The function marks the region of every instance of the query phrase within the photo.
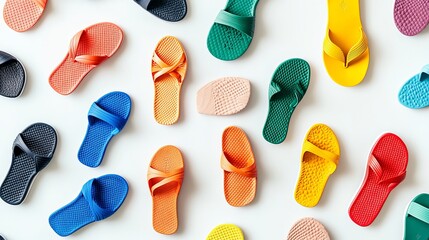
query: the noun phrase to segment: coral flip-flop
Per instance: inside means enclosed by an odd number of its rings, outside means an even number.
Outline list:
[[[305,60],[299,59],[289,59],[278,66],[273,76],[268,89],[269,106],[267,118],[263,130],[263,136],[269,143],[278,144],[284,141],[288,131],[290,119],[295,109],[304,96],[308,88],[310,81],[310,66]]]
[[[239,207],[244,206],[252,202],[256,194],[257,178],[257,172],[256,163],[250,143],[244,131],[238,127],[230,126],[225,129],[222,136],[222,144],[221,167],[224,171],[224,193],[226,201],[232,206]]]
[[[155,0],[133,0],[143,8],[152,14],[163,20],[172,22],[176,22],[182,20],[186,15],[187,11],[187,7],[186,0],[161,0],[163,1]]]
[[[181,87],[185,77],[187,68],[187,58],[183,47],[177,38],[170,36],[166,36],[159,41],[153,54],[152,61],[152,76],[153,78],[155,91],[154,96],[154,117],[157,122],[164,125],[169,125],[174,124],[178,120],[180,112],[180,95]]]
[[[429,239],[429,194],[423,193],[415,197],[410,203],[407,209],[405,216],[405,221],[404,240],[427,239]]]
[[[396,26],[399,31],[405,35],[410,36],[414,36],[423,31],[429,22],[429,2],[426,0],[396,0],[394,7],[394,18]]]
[[[48,0],[6,0],[3,11],[3,16],[6,23],[10,28],[18,32],[23,32],[28,30],[34,26],[38,21],[42,15],[47,4]]]
[[[132,105],[130,97],[126,93],[120,92],[111,92],[103,96],[91,105],[88,114],[88,125],[85,137],[78,152],[78,158],[80,162],[89,167],[98,167],[101,163],[110,140],[121,131],[127,122],[131,111],[131,105]]]
[[[386,133],[379,138],[372,149],[368,159],[367,167],[365,177],[359,191],[352,202],[348,212],[351,219],[357,224],[361,226],[368,226],[375,220],[391,191],[405,179],[406,173],[406,169],[408,162],[408,151],[404,142],[396,135],[392,133]]]
[[[421,72],[415,75],[404,84],[399,93],[398,96],[400,103],[409,108],[417,109],[429,106],[429,65],[425,65],[422,69]]]
[[[255,11],[259,0],[228,0],[226,7],[218,13],[214,23],[211,28],[207,40],[207,46],[211,54],[215,57],[222,60],[235,60],[244,54],[250,45],[253,38],[255,23]]]
[[[206,239],[207,240],[244,240],[244,237],[242,232],[240,228],[235,225],[231,224],[222,224],[217,226],[209,233],[209,234]]]
[[[50,125],[43,123],[36,123],[29,126],[17,136],[13,144],[12,162],[8,173],[0,187],[0,197],[7,203],[13,205],[21,204],[25,199],[35,177],[50,163],[55,151],[57,143],[57,135],[55,130]]]
[[[22,63],[17,59],[13,56],[5,52],[0,51],[0,95],[5,97],[14,98],[20,96],[24,89],[26,81],[26,74],[25,69]]]
[[[83,186],[81,191],[74,200],[50,215],[49,219],[49,223],[52,229],[59,235],[64,237],[72,234],[83,227],[91,223],[105,219],[114,214],[120,207],[126,198],[128,191],[128,185],[126,180],[121,176],[113,174],[108,174],[100,177],[89,180]]]
[[[181,187],[184,176],[184,163],[182,155],[179,149],[174,146],[169,145],[161,148],[157,151],[151,160],[147,175],[149,188],[151,193],[153,202],[152,209],[152,221],[154,230],[162,234],[172,234],[176,232],[178,227],[177,200]]]
[[[78,32],[71,40],[69,51],[63,60],[55,70],[51,74],[49,78],[49,83],[54,90],[63,95],[68,95],[74,91],[89,72],[103,62],[111,57],[115,53],[122,43],[123,35],[122,29],[113,23],[103,22],[88,27]]]
[[[362,26],[360,18],[360,13],[359,0],[340,1],[334,0],[328,0],[328,23],[327,30],[323,45],[323,56],[325,67],[328,73],[333,80],[340,85],[350,87],[358,84],[365,78],[369,63],[369,51],[367,39]]]
[[[251,86],[249,80],[243,78],[233,77],[225,77],[211,82],[207,84],[198,91],[197,96],[197,111],[200,113],[210,115],[229,115],[237,113],[246,107],[250,97],[251,93]]]
[[[316,124],[311,127],[306,136],[303,144],[301,158],[301,165],[299,178],[295,190],[295,199],[300,204],[307,207],[314,207],[319,201],[329,177],[336,169],[339,162],[340,154],[340,147],[337,139],[331,128],[323,124]]]
[[[288,234],[287,240],[330,240],[329,234],[328,233],[323,225],[315,219],[311,218],[303,218],[294,224],[290,230]]]

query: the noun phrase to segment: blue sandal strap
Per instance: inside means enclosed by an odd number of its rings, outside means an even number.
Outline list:
[[[96,185],[96,179],[91,179],[83,185],[82,189],[82,193],[85,199],[88,203],[91,210],[94,216],[96,221],[99,221],[104,219],[110,216],[114,213],[114,211],[100,207],[96,202],[93,196],[93,187],[95,183]]]
[[[90,123],[92,122],[90,118],[90,117],[94,117],[103,121],[115,127],[115,131],[111,134],[115,135],[120,132],[125,125],[127,120],[120,117],[106,111],[97,105],[97,103],[93,103],[88,113]]]
[[[241,32],[242,32],[250,37],[253,37],[255,25],[255,17],[251,16],[242,16],[233,14],[228,12],[224,10],[221,10],[218,14],[215,20],[216,23],[228,26],[233,28]]]
[[[426,207],[422,206],[422,205],[415,202],[411,202],[406,213],[426,223],[427,224],[429,224],[429,209]]]

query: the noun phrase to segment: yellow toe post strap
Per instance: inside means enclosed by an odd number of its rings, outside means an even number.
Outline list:
[[[303,146],[303,153],[305,152],[309,152],[314,154],[322,158],[329,160],[335,164],[335,166],[339,164],[338,163],[340,156],[334,153],[322,149],[318,147],[312,143],[306,140]]]
[[[368,44],[366,36],[363,30],[361,28],[361,35],[357,42],[352,46],[346,55],[339,46],[336,45],[330,38],[330,30],[328,29],[324,40],[323,47],[324,52],[329,56],[340,61],[344,63],[344,67],[347,68],[351,62],[355,60],[365,52],[368,48]]]

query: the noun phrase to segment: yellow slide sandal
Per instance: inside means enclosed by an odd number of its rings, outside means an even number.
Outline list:
[[[333,131],[327,126],[323,124],[316,124],[311,127],[306,136],[303,145],[301,157],[301,165],[299,178],[295,190],[295,198],[298,203],[306,207],[313,207],[318,204],[329,176],[335,171],[339,161],[340,153],[340,149],[338,141]]]
[[[359,0],[328,0],[328,23],[327,30],[323,46],[323,56],[325,67],[328,73],[333,80],[340,85],[350,87],[358,84],[365,78],[369,63],[369,51],[367,39],[362,26],[360,18]]]
[[[209,234],[206,239],[207,240],[244,240],[244,237],[242,232],[240,228],[235,225],[231,224],[222,224],[217,226],[209,233]]]

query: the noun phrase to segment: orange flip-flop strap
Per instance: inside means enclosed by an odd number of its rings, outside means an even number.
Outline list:
[[[256,165],[254,159],[250,159],[246,162],[251,165],[242,168],[238,168],[232,165],[228,160],[225,155],[226,154],[222,154],[221,159],[221,168],[226,171],[235,173],[251,178],[257,177],[257,172]]]
[[[166,74],[168,74],[173,77],[175,78],[181,83],[184,78],[185,74],[186,54],[182,53],[181,57],[177,62],[170,66],[161,59],[155,52],[152,59],[156,64],[156,66],[153,66],[152,71],[154,81],[155,81],[160,77]]]
[[[48,0],[31,0],[34,2],[42,9],[44,9],[46,5],[47,1]]]
[[[179,189],[183,180],[184,176],[184,170],[183,168],[179,168],[167,173],[157,170],[151,167],[149,167],[148,174],[148,181],[149,187],[151,191],[151,195],[153,196],[156,189],[160,188],[160,187],[173,182],[177,183],[177,188]]]
[[[110,57],[106,55],[102,56],[86,55],[81,55],[77,56],[77,52],[82,35],[83,33],[84,35],[85,30],[80,31],[74,35],[70,42],[69,53],[69,57],[74,61],[90,65],[97,65],[109,58]]]

